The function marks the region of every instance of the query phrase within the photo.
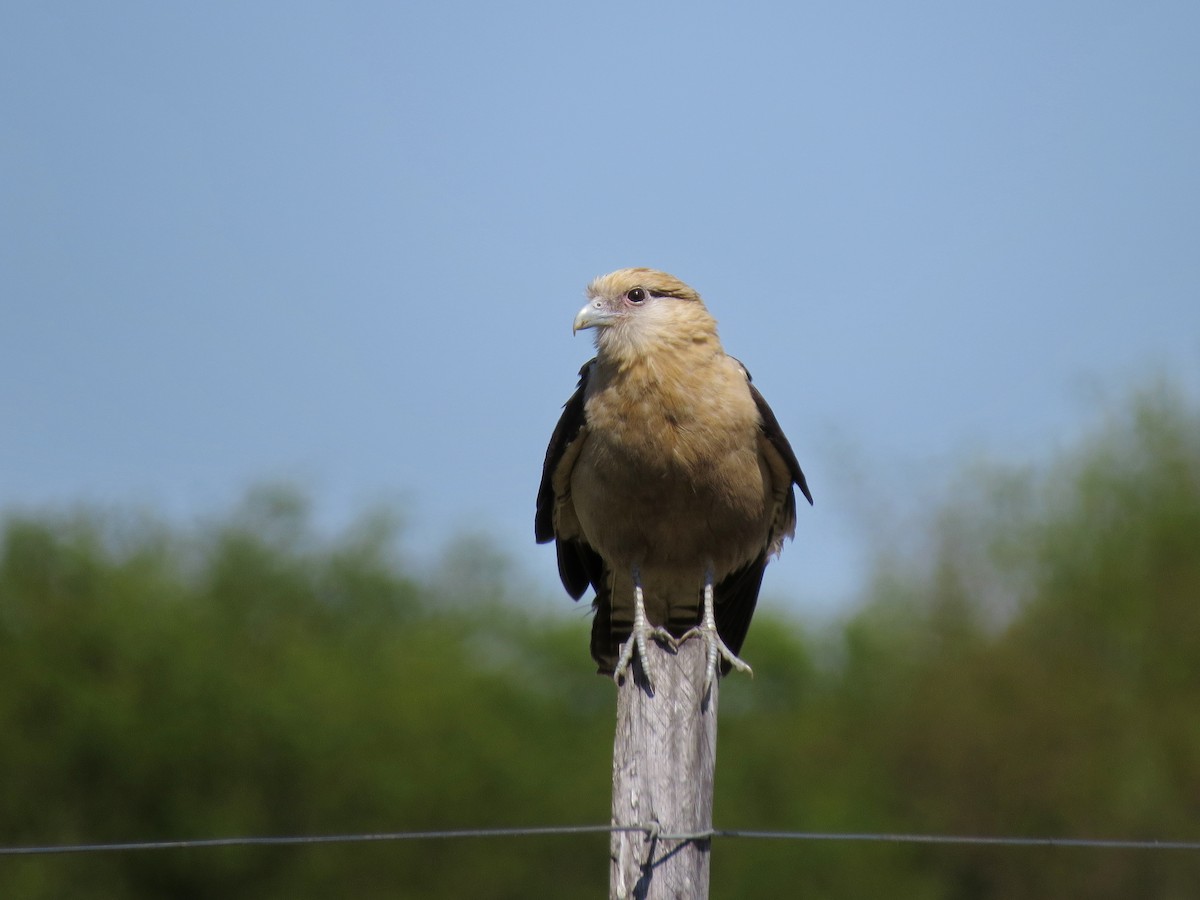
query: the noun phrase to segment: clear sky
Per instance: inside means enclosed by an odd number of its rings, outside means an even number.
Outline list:
[[[698,288],[719,320],[727,349],[747,363],[804,463],[817,503],[766,578],[766,594],[799,609],[824,610],[853,592],[870,529],[897,503],[915,502],[932,477],[974,455],[1037,461],[1073,440],[1102,405],[1148,374],[1165,373],[1191,389],[1200,384],[1200,10],[1196,2],[812,3],[154,3],[3,3],[0,24],[0,511],[92,502],[145,505],[185,519],[226,509],[252,483],[287,479],[310,489],[320,518],[334,526],[381,499],[404,502],[413,553],[429,552],[462,528],[489,534],[548,590],[555,584],[553,550],[532,546],[533,503],[546,441],[591,344],[569,328],[591,277],[630,264],[664,268]]]

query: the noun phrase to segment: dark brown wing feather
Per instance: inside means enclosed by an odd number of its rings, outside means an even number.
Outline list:
[[[536,505],[535,522],[535,537],[538,544],[555,540],[560,579],[570,595],[577,601],[591,584],[598,592],[604,580],[604,563],[592,547],[580,539],[561,539],[555,533],[553,516],[556,499],[553,486],[554,476],[570,445],[578,436],[585,423],[584,394],[593,359],[581,367],[577,388],[567,402],[552,435],[546,452]]]
[[[717,585],[715,593],[715,613],[718,631],[722,639],[735,655],[740,653],[754,613],[768,559],[768,549],[765,545],[763,551],[753,562],[728,575]],[[791,446],[766,400],[753,384],[747,371],[748,386],[761,418],[763,434],[785,462],[792,480],[811,505],[813,501],[803,472]],[[794,523],[796,514],[795,493],[789,489],[781,521]],[[727,674],[730,668],[729,663],[722,663],[722,674]]]
[[[786,462],[793,481],[812,506],[813,500],[803,472],[791,446],[768,403],[751,382],[748,386],[759,412],[763,425],[763,432],[767,439]]]
[[[755,610],[760,589],[767,562],[767,554],[765,550],[753,562],[729,575],[716,586],[715,597],[715,614],[718,632],[725,643],[735,655],[739,655]],[[722,674],[728,674],[730,665],[726,662],[722,667]]]
[[[580,371],[576,390],[564,405],[563,410],[550,439],[545,455],[541,480],[537,497],[535,519],[535,536],[537,543],[547,543],[555,537],[553,518],[555,502],[553,479],[556,470],[569,445],[578,435],[585,423],[584,396],[588,373],[592,361],[588,361]]]

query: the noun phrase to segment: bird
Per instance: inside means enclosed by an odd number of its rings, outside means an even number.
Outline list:
[[[624,268],[593,279],[571,330],[593,330],[596,353],[580,370],[577,388],[565,404],[546,451],[536,504],[535,541],[555,542],[559,576],[569,596],[578,601],[590,586],[595,591],[590,649],[600,673],[622,680],[636,652],[651,693],[654,687],[647,648],[651,638],[677,648],[682,641],[697,636],[706,644],[706,687],[731,670],[752,671],[738,656],[750,625],[767,563],[795,533],[797,514],[794,486],[813,504],[806,478],[776,417],[740,361],[724,352],[715,321],[697,291],[672,275],[649,268]]]

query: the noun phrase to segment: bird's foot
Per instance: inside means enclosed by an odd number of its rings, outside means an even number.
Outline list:
[[[653,683],[648,652],[648,642],[651,638],[662,641],[674,649],[678,644],[665,627],[651,625],[646,617],[643,592],[635,577],[635,598],[633,623],[630,636],[623,645],[613,671],[613,679],[619,683],[631,663],[635,650],[641,659],[643,671],[650,691],[653,692]]]
[[[729,664],[732,668],[753,676],[753,670],[748,664],[731,651],[721,638],[715,627],[710,628],[702,624],[692,629],[684,635],[681,641],[693,636],[699,637],[705,641],[707,655],[705,685],[706,692],[717,679],[719,662],[723,661]]]
[[[753,676],[751,667],[730,650],[719,634],[715,621],[714,600],[714,592],[711,575],[706,580],[705,588],[703,618],[700,625],[692,628],[679,639],[679,644],[692,637],[697,637],[703,640],[706,646],[706,668],[705,689],[706,693],[716,681],[719,663],[724,661],[737,670]]]

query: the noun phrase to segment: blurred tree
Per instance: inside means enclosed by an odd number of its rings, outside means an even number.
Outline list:
[[[867,603],[836,636],[836,664],[817,671],[792,709],[773,708],[769,723],[755,714],[758,686],[730,682],[727,690],[752,696],[723,723],[717,813],[725,826],[958,834],[1198,839],[1200,786],[1200,415],[1166,386],[1144,391],[1088,443],[1043,473],[969,469],[951,506],[938,510],[929,529],[930,556],[907,565],[891,557],[877,574]],[[1200,861],[1194,854],[964,847],[821,845],[790,848],[717,844],[713,864],[715,894],[761,885],[749,895],[769,896],[770,884],[810,884],[819,896],[1010,897],[1186,897],[1200,881]],[[808,670],[802,654],[771,658],[772,679],[783,666]]]
[[[468,535],[431,574],[416,574],[397,551],[396,516],[373,513],[339,537],[316,534],[301,495],[263,487],[226,519],[190,533],[143,516],[90,513],[9,517],[0,532],[0,841],[4,845],[606,822],[614,690],[587,662],[587,621],[564,601],[561,620],[517,599],[531,590],[493,544]],[[1043,473],[971,467],[927,528],[927,557],[881,559],[862,607],[839,626],[816,631],[770,616],[757,619],[746,649],[757,678],[724,681],[715,815],[720,828],[1197,838],[1200,788],[1200,416],[1180,397],[1161,387],[1141,395],[1090,442]],[[0,896],[27,898],[596,896],[607,880],[607,838],[600,836],[0,858]],[[727,840],[714,843],[713,895],[744,897],[1186,897],[1200,880],[1195,854]]]
[[[0,841],[7,845],[265,834],[315,834],[607,820],[608,688],[567,645],[586,647],[586,622],[529,630],[521,610],[463,598],[448,612],[431,603],[423,587],[396,570],[385,520],[358,527],[341,541],[322,542],[308,525],[306,505],[295,494],[257,491],[229,521],[191,538],[145,520],[136,524],[92,515],[9,519],[0,551],[0,724],[0,770],[9,774],[0,797]],[[147,853],[0,860],[0,895],[18,897],[506,896],[590,891],[606,877],[604,838],[545,841],[531,855],[534,865],[514,863],[513,846],[492,842]],[[482,634],[496,653],[475,653]]]

